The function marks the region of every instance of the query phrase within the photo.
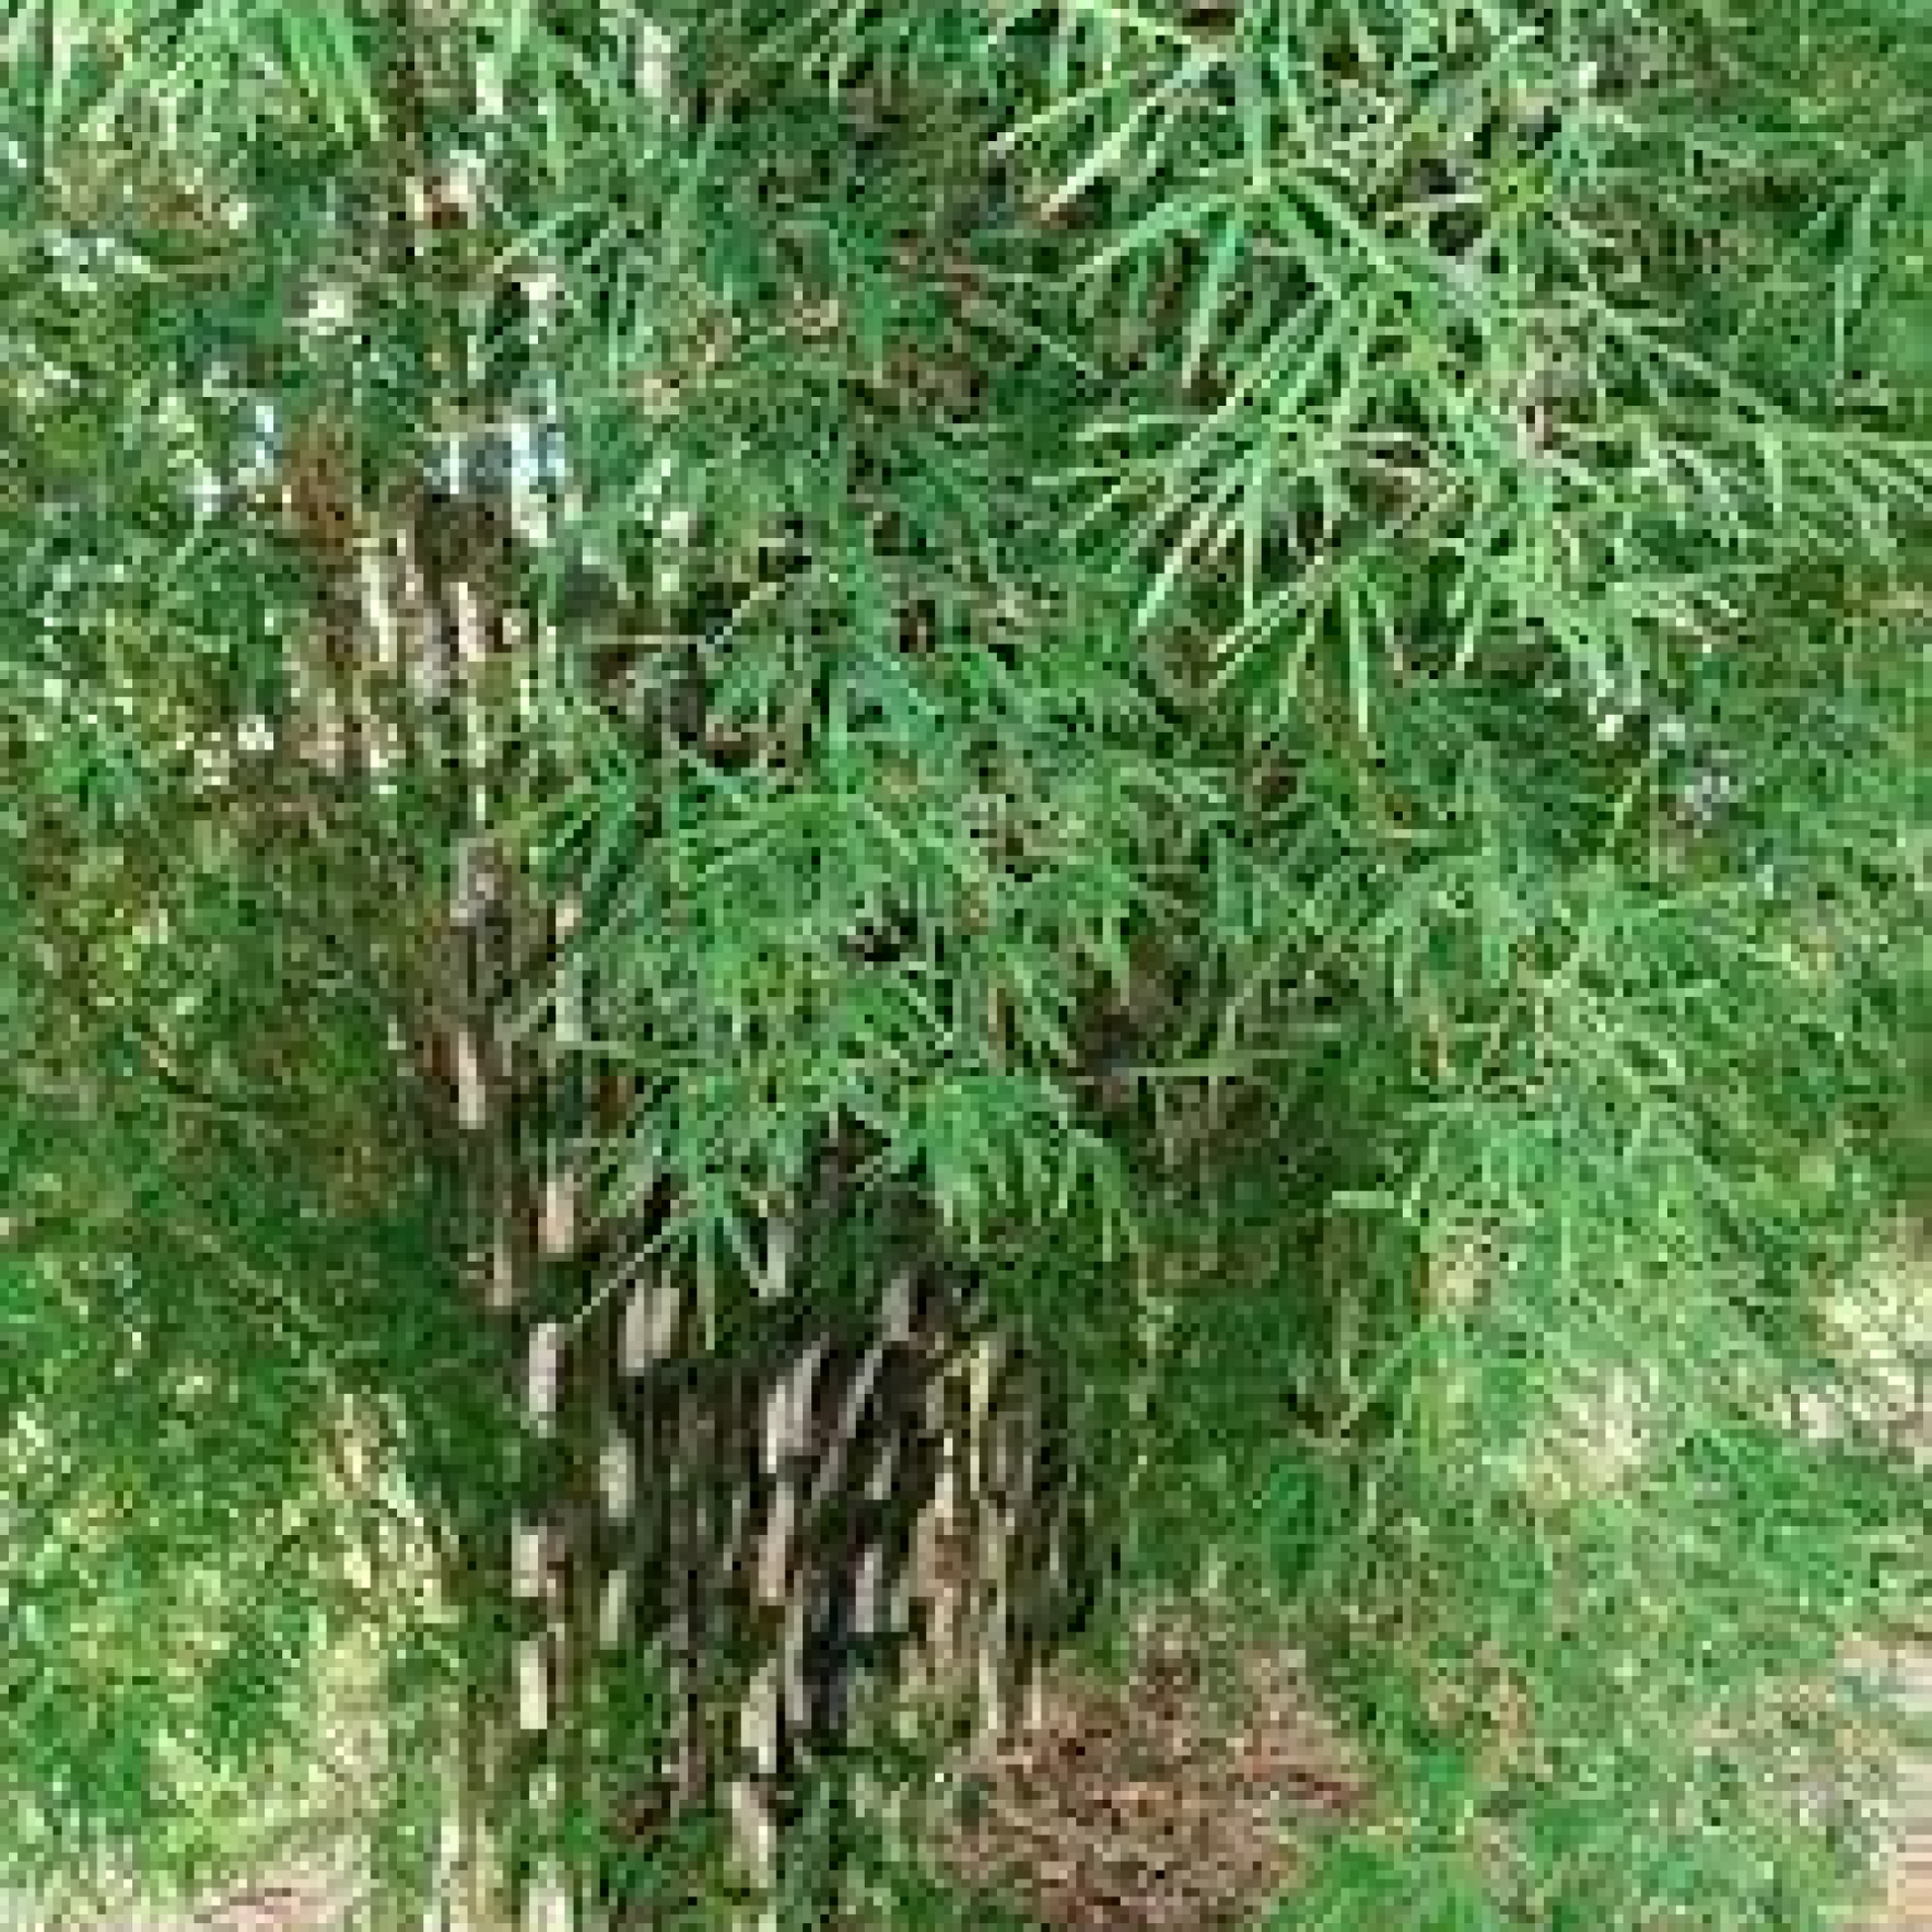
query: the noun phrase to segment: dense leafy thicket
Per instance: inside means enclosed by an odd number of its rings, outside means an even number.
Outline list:
[[[367,794],[247,750],[290,718],[286,646],[324,608],[329,531],[295,542],[274,487],[326,449],[369,506],[427,489],[452,441],[512,483],[534,420],[580,512],[501,567],[605,675],[546,719],[518,828],[543,875],[581,894],[603,1024],[585,1051],[635,1082],[597,1146],[613,1193],[673,1182],[673,1250],[736,1239],[841,1136],[873,1183],[924,1201],[1086,1393],[1076,1454],[1121,1539],[1128,1596],[1186,1587],[1210,1564],[1249,1616],[1292,1624],[1375,1754],[1390,1822],[1341,1841],[1282,1922],[1479,1926],[1812,1924],[1859,1836],[1808,1799],[1858,1755],[1839,1648],[1908,1600],[1912,1471],[1865,1428],[1828,1445],[1792,1431],[1793,1402],[1843,1380],[1825,1297],[1925,1193],[1927,529],[1932,487],[1932,71],[1904,1],[1507,5],[1445,0],[757,6],[46,4],[13,9],[0,165],[0,550],[13,592],[0,666],[6,1091],[0,1368],[22,1461],[3,1556],[11,1644],[0,1776],[50,1823],[8,1850],[69,1862],[96,1839],[157,1854],[174,1754],[240,1763],[270,1734],[344,1597],[340,1499],[315,1476],[347,1397],[386,1418],[430,1517],[490,1493],[501,1374],[461,1318],[435,1141],[383,1031],[402,989],[424,985],[444,828],[410,775]],[[398,255],[396,177],[419,154],[477,190],[434,259]]]

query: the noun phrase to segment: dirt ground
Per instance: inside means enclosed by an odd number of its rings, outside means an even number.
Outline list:
[[[1066,1676],[1048,1695],[1041,1729],[1008,1749],[983,1755],[966,1768],[983,1795],[976,1823],[942,1848],[951,1867],[1018,1900],[1054,1932],[1225,1932],[1291,1883],[1301,1852],[1314,1835],[1366,1805],[1368,1791],[1343,1742],[1315,1707],[1293,1652],[1248,1650],[1231,1661],[1232,1683],[1208,1693],[1201,1660],[1184,1638],[1173,1633],[1155,1639],[1127,1684],[1117,1687]]]
[[[1896,1844],[1889,1865],[1887,1894],[1881,1907],[1860,1925],[1857,1932],[1932,1932],[1932,1750],[1908,1754],[1901,1769],[1894,1824]],[[1895,1659],[1899,1700],[1915,1720],[1932,1725],[1932,1643],[1914,1645]]]

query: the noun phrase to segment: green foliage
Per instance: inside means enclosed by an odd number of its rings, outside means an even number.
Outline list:
[[[403,502],[448,437],[554,409],[581,519],[503,566],[588,654],[622,661],[629,709],[578,694],[539,722],[517,835],[545,876],[583,893],[604,1064],[633,1076],[636,1102],[598,1149],[615,1194],[672,1181],[671,1247],[736,1239],[835,1134],[958,1232],[1085,1397],[1080,1464],[1125,1543],[1129,1591],[1184,1587],[1212,1558],[1254,1616],[1291,1617],[1373,1748],[1396,1825],[1338,1848],[1288,1923],[1808,1924],[1855,1848],[1795,1802],[1863,1750],[1832,1658],[1924,1584],[1888,1555],[1913,1500],[1874,1445],[1806,1446],[1785,1427],[1791,1396],[1838,1379],[1819,1308],[1897,1208],[1925,1206],[1928,144],[1926,59],[1903,3],[1539,5],[1391,0],[688,7],[36,5],[12,9],[0,158],[0,550],[14,594],[0,661],[0,1033],[7,1050],[0,1369],[13,1430],[6,1781],[54,1825],[3,1849],[37,1861],[105,1843],[181,1864],[170,1750],[232,1769],[280,1734],[316,1631],[343,1617],[340,1499],[316,1473],[345,1398],[372,1404],[432,1518],[483,1521],[507,1480],[497,1363],[461,1323],[440,1156],[387,1052],[386,1016],[422,985],[445,826],[427,786],[376,798],[227,748],[249,720],[288,723],[287,655],[322,595],[266,489],[234,484],[255,418],[344,427],[363,502]],[[414,267],[395,255],[395,179],[414,150],[488,158],[476,218]],[[500,327],[512,270],[555,279],[540,340]],[[647,13],[671,51],[670,105],[637,80]],[[516,112],[479,116],[464,71],[481,51]]]

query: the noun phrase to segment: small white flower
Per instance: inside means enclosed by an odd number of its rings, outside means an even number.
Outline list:
[[[245,755],[259,756],[272,751],[274,747],[274,733],[269,721],[261,714],[249,714],[240,721],[236,733],[237,748]]]
[[[639,24],[634,71],[638,92],[647,98],[659,102],[667,100],[671,90],[671,67],[674,49],[669,33],[653,21]]]
[[[135,249],[111,237],[105,237],[98,252],[104,265],[131,279],[153,280],[157,272],[150,260]]]
[[[161,398],[156,411],[158,425],[171,435],[183,438],[192,438],[196,425],[194,414],[185,395],[180,390],[171,390]]]
[[[474,69],[479,111],[484,119],[499,120],[504,117],[506,106],[501,63],[490,53],[481,53],[476,60]]]
[[[1620,734],[1624,721],[1623,714],[1612,710],[1600,714],[1597,723],[1597,734],[1600,740],[1607,742],[1615,740]]]
[[[439,197],[445,205],[466,214],[474,214],[479,205],[484,174],[484,163],[481,156],[469,150],[459,150],[451,155],[439,187]]]
[[[354,300],[352,291],[342,284],[328,284],[317,289],[312,295],[308,309],[303,319],[303,327],[315,333],[332,334],[347,329],[353,320]]]

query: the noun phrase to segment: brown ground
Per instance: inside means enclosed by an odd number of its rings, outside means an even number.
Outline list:
[[[1240,1660],[1238,1687],[1247,1714],[1230,1729],[1195,1687],[1196,1664],[1184,1645],[1171,1638],[1121,1691],[1072,1681],[1053,1696],[1043,1736],[985,1761],[991,1783],[978,1827],[945,1847],[949,1865],[1023,1904],[1053,1932],[1229,1932],[1292,1884],[1298,1854],[1322,1827],[1365,1812],[1370,1798],[1289,1660],[1253,1653]],[[1901,1768],[1885,1895],[1850,1932],[1932,1932],[1932,1750],[1909,1754]],[[1932,1641],[1898,1651],[1892,1665],[1897,1696],[1914,1716],[1932,1724]]]
[[[1049,1695],[1040,1734],[968,1766],[985,1794],[980,1818],[945,1845],[946,1863],[962,1874],[1017,1899],[1054,1932],[1215,1932],[1241,1924],[1294,1878],[1299,1845],[1365,1805],[1366,1792],[1339,1738],[1314,1708],[1292,1653],[1249,1648],[1231,1660],[1232,1683],[1206,1689],[1200,1655],[1184,1638],[1171,1633],[1154,1639],[1125,1687],[1065,1677]]]
[[[1908,1753],[1901,1771],[1894,1822],[1896,1844],[1889,1865],[1887,1894],[1881,1907],[1859,1928],[1859,1932],[1932,1932],[1932,1750]],[[1932,1642],[1915,1644],[1896,1657],[1895,1668],[1899,1699],[1915,1720],[1932,1725]]]

